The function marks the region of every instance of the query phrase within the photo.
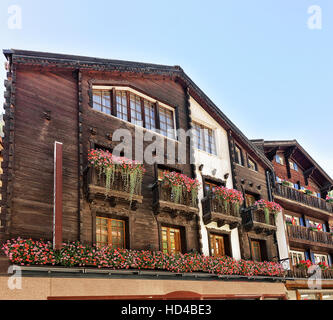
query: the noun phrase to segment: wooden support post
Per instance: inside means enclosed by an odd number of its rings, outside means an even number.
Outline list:
[[[54,199],[53,222],[53,249],[60,249],[62,245],[62,143],[55,141],[54,148]]]

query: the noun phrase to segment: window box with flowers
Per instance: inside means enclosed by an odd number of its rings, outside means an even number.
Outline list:
[[[274,217],[275,218],[277,214],[281,211],[282,211],[282,207],[278,204],[274,202],[267,201],[267,200],[262,199],[257,201],[256,201],[254,205],[260,210],[263,210],[266,224],[272,224],[272,214]]]
[[[88,198],[93,198],[97,195],[103,195],[110,198],[120,198],[128,200],[131,204],[139,202],[140,204],[142,201],[141,190],[143,177],[145,170],[143,164],[123,157],[117,157],[113,155],[108,151],[96,149],[92,149],[88,154],[87,188]]]
[[[188,213],[193,216],[193,214],[198,213],[198,192],[200,185],[197,179],[193,179],[183,174],[173,171],[164,171],[162,174],[161,179],[154,184],[152,189],[153,191],[153,208],[156,214],[162,209],[166,211],[170,211],[175,213],[179,212],[183,212]]]
[[[273,262],[258,262],[242,260],[236,260],[227,256],[207,256],[196,253],[176,254],[163,253],[159,251],[115,249],[110,246],[105,246],[101,247],[85,245],[78,242],[64,243],[60,250],[54,250],[51,242],[28,240],[18,238],[9,240],[3,244],[2,249],[5,254],[13,264],[21,266],[56,266],[69,268],[76,267],[86,267],[103,268],[111,270],[147,270],[166,271],[176,273],[189,273],[196,272],[220,275],[260,276],[277,277],[282,277],[284,274],[284,270],[281,264]]]
[[[282,185],[289,187],[294,188],[294,184],[292,182],[285,180],[283,180],[282,183]]]
[[[211,222],[216,222],[219,227],[229,223],[230,229],[232,229],[240,225],[241,223],[240,207],[244,200],[241,192],[234,189],[230,189],[223,186],[213,188],[212,192],[202,200],[203,211],[203,215],[204,223],[207,224]]]

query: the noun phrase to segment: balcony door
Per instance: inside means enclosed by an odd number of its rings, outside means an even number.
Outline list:
[[[247,193],[245,193],[245,199],[246,207],[248,207],[253,206],[255,202],[256,202],[259,197],[255,195]]]
[[[266,244],[265,241],[261,240],[253,240],[252,238],[251,243],[251,248],[252,260],[259,262],[261,262],[267,260]]]
[[[165,253],[170,253],[168,254],[177,253],[181,253],[181,231],[179,228],[165,227],[164,226],[161,228],[162,238],[162,251]]]
[[[121,249],[126,248],[125,225],[125,220],[112,219],[101,217],[96,217],[96,240],[97,246],[110,246],[115,249]]]
[[[223,236],[218,235],[210,234],[211,251],[211,255],[214,256],[222,256],[226,255],[225,250],[225,240]]]

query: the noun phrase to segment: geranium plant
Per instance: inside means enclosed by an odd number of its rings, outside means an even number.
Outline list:
[[[183,203],[185,198],[187,198],[188,194],[191,194],[191,202],[192,206],[196,206],[197,200],[198,192],[200,185],[199,181],[196,179],[192,179],[185,175],[174,171],[170,172],[165,170],[162,174],[162,184],[170,187],[171,191],[171,196],[172,200],[176,203]]]
[[[294,187],[294,184],[292,182],[285,180],[282,181],[282,185],[284,185],[290,187]]]
[[[282,211],[282,207],[278,204],[274,202],[271,202],[263,199],[259,199],[261,200],[256,201],[254,205],[263,210],[265,215],[265,220],[267,224],[270,224],[270,213],[272,213],[276,216],[278,213],[278,212]]]
[[[207,256],[195,253],[177,254],[169,254],[161,252],[145,251],[121,249],[114,249],[109,246],[100,247],[85,245],[78,242],[64,243],[60,250],[53,250],[51,242],[35,241],[30,239],[26,240],[18,238],[6,241],[2,248],[6,255],[13,264],[20,265],[54,265],[68,267],[93,267],[115,269],[136,269],[161,270],[180,273],[190,272],[202,272],[221,275],[265,276],[283,276],[284,271],[281,264],[273,262],[257,262],[241,260],[238,261],[230,257],[225,256],[221,257]]]
[[[312,267],[312,262],[309,260],[301,260],[296,266],[297,268],[301,269],[305,269],[307,270],[311,265]]]
[[[326,196],[326,201],[329,203],[333,203],[333,190],[329,192],[328,193]]]
[[[222,206],[227,210],[229,204],[230,205],[234,205],[235,209],[238,210],[240,206],[244,199],[242,193],[239,191],[234,189],[230,189],[222,186],[220,187],[215,187],[212,191],[213,196],[217,199]]]
[[[90,166],[94,167],[99,170],[99,175],[105,174],[106,180],[106,195],[110,189],[114,184],[116,179],[122,179],[124,190],[130,194],[130,198],[132,201],[133,194],[140,194],[141,190],[143,175],[145,171],[143,164],[136,161],[131,160],[124,157],[117,157],[113,155],[108,151],[97,149],[92,149],[88,154],[88,161]]]

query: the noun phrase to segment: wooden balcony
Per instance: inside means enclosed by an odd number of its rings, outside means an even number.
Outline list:
[[[96,168],[92,167],[87,167],[85,176],[86,192],[88,200],[92,201],[96,198],[102,198],[106,199],[110,202],[111,206],[115,206],[119,202],[126,202],[130,204],[132,211],[136,209],[138,203],[142,203],[143,197],[140,192],[136,192],[131,196],[130,192],[126,189],[120,172],[116,172],[113,184],[107,192],[105,187],[106,185],[106,178],[104,174],[100,174]]]
[[[167,184],[160,181],[156,181],[152,187],[153,197],[153,210],[156,215],[160,213],[161,211],[170,213],[173,218],[180,214],[186,216],[189,220],[193,219],[195,215],[197,215],[199,211],[198,206],[197,199],[195,199],[195,204],[192,203],[192,198],[191,193],[185,192],[183,196],[177,204],[174,200],[174,197],[171,191],[171,187]]]
[[[301,269],[294,266],[292,266],[290,270],[287,270],[285,275],[287,279],[288,278],[294,278],[298,279],[305,278],[309,278],[311,275],[308,271],[307,269]],[[329,269],[327,270],[321,270],[321,279],[333,279],[333,269]]]
[[[301,191],[278,183],[275,186],[275,195],[278,196],[294,201],[301,203],[307,206],[325,211],[329,213],[333,213],[333,206],[332,204],[325,201],[324,199],[309,195],[308,195]]]
[[[233,204],[227,202],[226,205],[223,204],[219,201],[213,195],[209,195],[202,200],[203,220],[206,225],[212,222],[216,222],[218,227],[222,227],[224,225],[229,224],[230,229],[233,229],[241,225],[241,221],[242,221],[240,213],[240,207],[238,207]]]
[[[268,221],[266,221],[264,210],[260,209],[259,210],[256,206],[252,206],[244,209],[243,207],[242,212],[242,222],[244,227],[246,231],[254,231],[257,233],[264,233],[268,235],[270,235],[274,233],[277,229],[275,222],[275,217],[273,213],[271,213],[270,212]]]
[[[300,226],[296,225],[287,225],[287,230],[288,236],[290,241],[294,241],[304,243],[310,245],[314,245],[324,247],[329,247],[333,248],[333,236],[331,233],[319,231],[314,231],[307,227]]]

